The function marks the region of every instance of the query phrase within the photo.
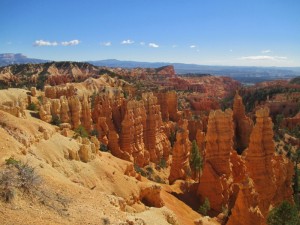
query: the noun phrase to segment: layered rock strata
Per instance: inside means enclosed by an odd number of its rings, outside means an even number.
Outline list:
[[[145,166],[151,161],[157,164],[163,158],[167,161],[169,156],[170,144],[168,138],[164,132],[162,119],[160,111],[160,107],[157,103],[157,98],[151,93],[145,93],[141,101],[132,100],[126,101],[123,99],[111,99],[106,96],[98,96],[95,101],[95,105],[92,114],[93,120],[96,124],[96,128],[98,132],[100,141],[104,142],[106,140],[109,148],[114,155],[126,160],[131,161],[140,166]]]
[[[198,188],[198,193],[202,202],[205,197],[209,199],[212,210],[219,212],[222,210],[222,206],[227,205],[230,195],[230,186],[233,181],[230,157],[233,151],[233,138],[234,134],[233,131],[232,110],[228,109],[224,113],[220,110],[210,112],[206,137],[206,144],[205,159],[202,178],[201,176],[200,180],[200,184]]]
[[[149,164],[149,152],[145,149],[144,138],[144,133],[143,131],[146,124],[146,114],[144,106],[142,101],[133,101],[128,102],[126,106],[125,116],[121,124],[121,130],[120,137],[119,141],[121,149],[126,152],[132,157],[131,161],[140,166],[143,166]]]
[[[169,183],[172,184],[175,180],[182,179],[186,179],[190,174],[191,176],[191,170],[189,162],[190,157],[190,153],[192,144],[189,140],[189,132],[187,128],[188,124],[187,120],[182,120],[184,121],[180,121],[180,126],[176,135],[176,141],[173,147],[172,152],[172,160],[169,178]]]
[[[156,96],[161,109],[161,114],[163,121],[167,121],[171,120],[172,121],[176,121],[179,119],[178,112],[178,104],[177,93],[174,91],[170,91],[168,92],[160,92],[155,94],[155,96]]]
[[[255,190],[258,192],[260,200],[260,207],[263,214],[266,215],[270,205],[273,203],[277,204],[280,200],[287,199],[291,199],[292,192],[291,187],[291,182],[293,174],[292,164],[281,156],[275,156],[275,148],[273,138],[273,124],[271,119],[269,116],[269,108],[262,108],[256,111],[256,123],[250,137],[249,147],[246,151],[246,155],[245,157],[248,174],[253,179]]]
[[[151,93],[146,93],[142,95],[142,97],[146,112],[147,119],[146,120],[146,126],[144,130],[144,140],[146,148],[149,152],[150,156],[150,162],[158,163],[163,157],[167,162],[169,155],[170,147],[170,143],[167,137],[164,133],[162,119],[160,111],[160,107],[157,102],[157,98]]]
[[[258,206],[259,202],[259,198],[253,187],[253,185],[250,180],[246,180],[244,183],[239,185],[239,189],[235,203],[234,207],[231,211],[231,215],[228,220],[227,225],[254,225],[252,224],[265,225],[266,223],[264,217],[261,212]]]

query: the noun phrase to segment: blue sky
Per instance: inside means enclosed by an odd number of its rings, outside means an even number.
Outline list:
[[[0,53],[23,53],[29,57],[54,60],[74,60],[78,61],[89,60],[112,59],[158,62],[177,62],[213,65],[278,66],[300,66],[300,0],[168,0],[81,0],[0,0]]]

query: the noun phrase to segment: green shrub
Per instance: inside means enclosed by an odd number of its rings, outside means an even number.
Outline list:
[[[158,164],[159,168],[166,168],[167,167],[167,163],[165,159],[163,158],[162,157]]]
[[[134,167],[135,171],[145,177],[147,176],[147,174],[143,169],[138,166],[139,165],[134,164]]]
[[[268,215],[267,220],[268,225],[298,225],[300,224],[300,220],[298,214],[297,207],[291,204],[287,201],[283,201],[280,205],[274,208],[270,211]]]
[[[153,180],[154,181],[158,183],[164,184],[165,182],[160,176],[156,175]]]
[[[30,193],[37,188],[41,181],[40,177],[36,174],[35,169],[27,164],[25,164],[20,161],[16,160],[12,157],[6,160],[6,168],[0,172],[0,196],[7,202],[11,202],[15,196],[17,189],[21,190],[25,193]]]
[[[81,125],[80,125],[74,130],[76,134],[83,138],[89,137],[89,135],[85,128]]]
[[[21,162],[17,160],[12,157],[9,158],[5,160],[6,164],[7,165],[11,165],[15,166],[21,163]]]
[[[206,216],[207,214],[210,209],[210,203],[208,198],[206,196],[204,203],[199,207],[198,212],[203,215]]]
[[[149,174],[153,174],[154,172],[153,168],[150,166],[148,166],[145,168]]]
[[[55,114],[53,114],[52,117],[51,124],[58,126],[61,124],[61,121],[59,116]]]
[[[95,136],[98,137],[99,136],[99,132],[95,129],[91,131],[90,134],[91,136]]]
[[[195,140],[192,142],[192,146],[190,158],[190,165],[192,170],[196,176],[197,177],[199,177],[201,173],[203,164],[203,161],[201,156],[199,150],[198,146]]]
[[[106,145],[102,143],[100,145],[100,151],[107,152],[109,151],[107,145]]]
[[[42,96],[38,96],[37,98],[40,104],[44,103],[43,102],[43,97]]]
[[[37,105],[35,103],[31,102],[27,107],[27,109],[33,111],[37,111],[38,109]]]

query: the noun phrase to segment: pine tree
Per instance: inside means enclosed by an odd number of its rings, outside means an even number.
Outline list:
[[[283,201],[280,205],[274,208],[270,211],[268,216],[267,219],[267,223],[270,225],[298,225],[300,224],[300,220],[298,214],[297,207],[291,204],[287,201]]]
[[[202,157],[200,154],[198,146],[195,140],[192,142],[192,146],[190,158],[190,165],[193,172],[194,176],[195,179],[200,177],[202,170],[202,166],[203,162]]]

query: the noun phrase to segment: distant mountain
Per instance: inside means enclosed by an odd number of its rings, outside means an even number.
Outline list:
[[[37,63],[42,63],[50,61],[48,60],[43,60],[39,59],[27,58],[28,57],[24,55],[19,53],[18,54],[8,53],[3,53],[5,54],[0,54],[0,66],[6,66],[12,64],[21,64],[32,63],[36,64]]]
[[[146,62],[126,61],[122,61],[114,59],[107,59],[109,60],[89,61],[88,62],[96,66],[120,67],[123,68],[134,68],[138,67],[145,68],[155,68],[169,65],[173,65],[175,70],[177,74],[187,75],[202,74],[209,74],[227,76],[232,77],[237,80],[243,83],[253,83],[277,79],[290,79],[297,76],[300,76],[300,67],[256,67],[234,66],[213,66],[193,64],[176,63],[158,62],[151,62],[153,63]]]
[[[137,67],[146,68],[156,68],[166,66],[171,64],[172,63],[156,62],[147,62],[129,61],[122,61],[114,59],[106,59],[106,60],[88,61],[90,63],[96,66],[103,66],[112,67],[131,68],[139,68]]]
[[[128,61],[124,61],[113,59],[105,59],[107,60],[89,61],[84,61],[94,65],[95,66],[118,67],[125,68],[156,68],[171,65],[173,65],[175,70],[177,74],[194,74],[208,74],[228,76],[238,80],[243,83],[253,83],[277,79],[290,79],[300,75],[300,67],[254,67],[232,66],[214,66],[191,64],[178,63],[160,62],[148,62]],[[21,54],[5,53],[7,54],[0,54],[0,66],[3,66],[11,64],[20,64],[31,63],[35,64],[37,63],[50,62],[47,60],[36,59],[28,58]]]
[[[233,75],[231,76],[239,75],[240,73],[244,74],[247,73],[251,74],[256,73],[263,73],[265,75],[280,71],[280,75],[284,74],[286,75],[290,74],[294,75],[296,73],[300,74],[300,67],[261,67],[239,66],[215,66],[192,64],[179,63],[161,62],[148,62],[126,61],[122,61],[114,59],[106,59],[108,60],[88,61],[88,62],[96,66],[120,67],[123,68],[134,68],[138,67],[145,68],[155,68],[169,65],[173,65],[177,73],[177,74],[198,73],[208,73],[206,74],[212,73],[218,75]]]

